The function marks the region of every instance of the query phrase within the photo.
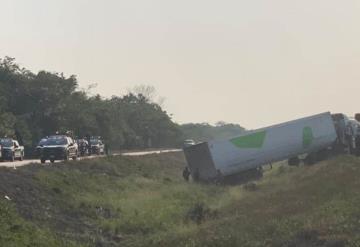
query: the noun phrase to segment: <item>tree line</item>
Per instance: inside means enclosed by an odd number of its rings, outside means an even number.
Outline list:
[[[0,59],[0,136],[16,137],[29,151],[35,146],[42,137],[54,134],[57,131],[64,132],[70,130],[77,136],[82,137],[88,135],[102,136],[107,144],[114,149],[128,149],[150,147],[159,147],[180,146],[183,137],[179,125],[173,122],[167,112],[162,109],[160,105],[154,102],[140,92],[134,93],[130,92],[122,96],[114,96],[110,98],[104,98],[99,95],[91,95],[83,90],[79,89],[78,82],[75,76],[66,77],[62,74],[43,71],[35,73],[20,67],[13,58],[7,57]]]
[[[244,130],[241,126],[219,122],[215,127],[206,123],[200,124],[188,124],[180,125],[174,122],[169,115],[161,106],[163,99],[154,100],[154,87],[138,86],[131,91],[124,95],[105,98],[98,95],[92,95],[85,90],[80,90],[76,76],[65,77],[63,74],[44,71],[34,73],[18,65],[13,57],[0,58],[0,137],[6,136],[17,138],[27,151],[27,155],[31,155],[32,151],[42,137],[52,135],[57,131],[61,132],[72,131],[75,136],[82,137],[88,135],[101,136],[111,149],[131,149],[152,147],[156,148],[167,147],[180,147],[184,139],[189,138],[198,141],[203,141],[228,137],[239,134]]]

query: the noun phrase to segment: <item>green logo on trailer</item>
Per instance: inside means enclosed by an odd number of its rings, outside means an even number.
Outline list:
[[[261,131],[259,132],[254,133],[247,135],[234,138],[229,141],[234,145],[239,148],[261,148],[263,145],[266,135],[266,131]]]
[[[313,133],[311,127],[307,127],[309,126],[303,128],[303,148],[308,148],[312,143],[314,138]]]

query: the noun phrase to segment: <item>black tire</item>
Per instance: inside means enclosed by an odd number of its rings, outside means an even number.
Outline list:
[[[56,161],[54,159],[50,159],[50,162],[53,163]]]
[[[300,162],[300,159],[297,157],[293,157],[288,160],[288,165],[291,166],[299,166]]]
[[[42,159],[40,160],[43,165],[46,161],[45,159],[44,159]]]

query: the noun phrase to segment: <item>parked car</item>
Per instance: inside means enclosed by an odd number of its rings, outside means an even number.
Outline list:
[[[94,154],[101,155],[99,154],[104,154],[105,152],[105,146],[103,142],[100,138],[92,138],[90,139],[91,149],[91,153]]]
[[[74,160],[76,160],[78,156],[78,146],[76,142],[70,137],[65,135],[53,135],[55,136],[50,136],[45,142],[42,148],[40,159],[41,159],[41,163],[45,163],[47,159],[48,160],[53,163],[56,160],[63,160],[67,161],[71,158]]]
[[[0,140],[0,144],[2,148],[1,151],[1,158],[2,160],[6,160],[13,161],[17,159],[21,161],[23,160],[24,156],[24,147],[19,145],[18,141],[10,138],[1,138]]]
[[[188,139],[184,141],[183,144],[183,148],[186,148],[196,144],[194,140],[190,139]]]

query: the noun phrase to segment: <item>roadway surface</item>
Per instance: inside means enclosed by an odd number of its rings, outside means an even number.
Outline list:
[[[113,156],[120,156],[118,155],[127,156],[141,156],[155,154],[165,153],[174,152],[179,152],[183,150],[179,149],[165,149],[167,150],[162,150],[142,151],[130,152],[118,153],[110,154]],[[31,164],[41,164],[40,159],[26,159],[28,160],[10,162],[6,161],[7,162],[0,162],[0,167],[10,167],[14,168],[23,166]],[[80,160],[85,159],[91,159],[95,158],[106,157],[103,155],[94,155],[92,156],[79,157],[78,159]],[[47,161],[46,164],[50,164],[50,161]],[[60,161],[55,161],[58,162],[62,162]]]

